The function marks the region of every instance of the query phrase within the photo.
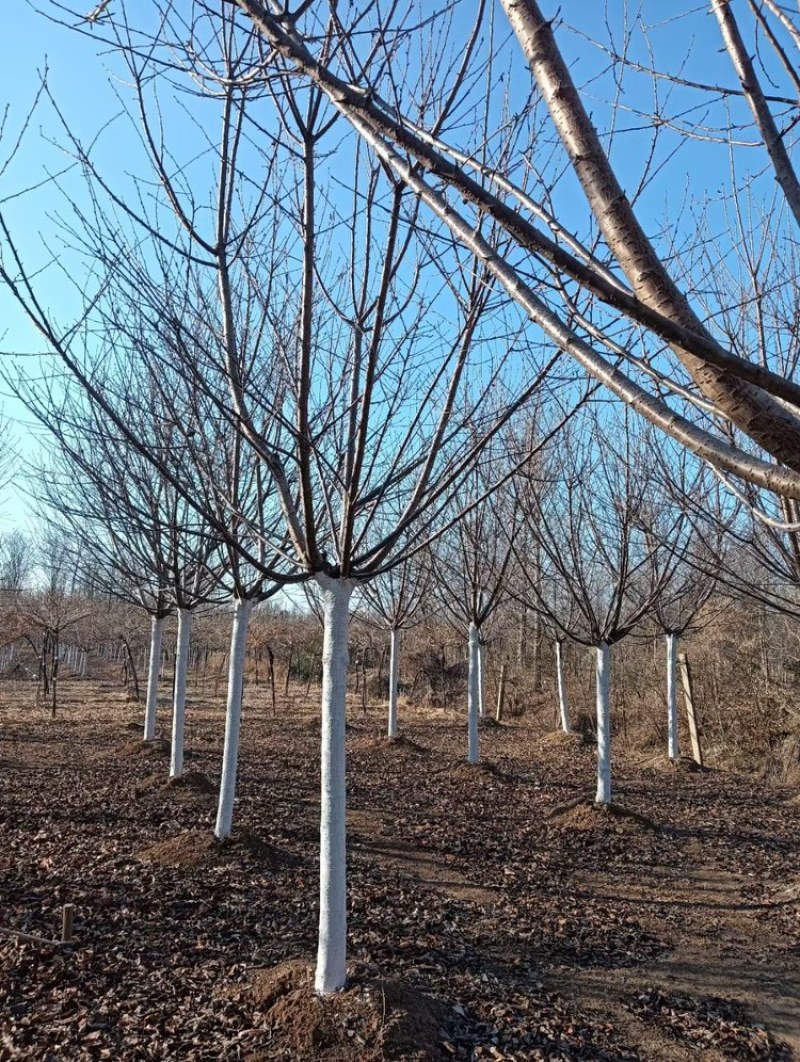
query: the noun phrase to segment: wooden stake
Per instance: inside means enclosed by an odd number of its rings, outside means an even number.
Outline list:
[[[693,756],[694,760],[699,766],[703,766],[703,759],[698,730],[697,716],[694,704],[692,681],[688,658],[685,653],[680,653],[678,658],[687,716]]]
[[[501,666],[498,688],[498,692],[496,712],[496,721],[501,721],[502,719],[504,706],[506,685],[506,663],[504,662]]]
[[[70,903],[63,905],[62,912],[62,923],[61,944],[67,944],[72,942],[73,933],[74,905]]]

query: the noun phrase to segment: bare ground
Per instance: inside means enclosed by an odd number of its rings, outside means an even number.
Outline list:
[[[466,727],[454,714],[405,712],[402,742],[384,741],[382,713],[353,714],[349,731],[350,924],[351,984],[334,1000],[318,1000],[310,985],[317,915],[318,730],[297,706],[269,717],[258,701],[245,714],[235,838],[222,847],[211,840],[223,731],[222,709],[194,701],[187,730],[189,776],[183,785],[167,785],[167,744],[144,748],[130,728],[138,714],[108,687],[65,683],[66,704],[56,721],[23,702],[27,687],[0,686],[0,927],[51,939],[58,935],[62,903],[76,904],[75,946],[65,949],[0,934],[0,1062],[10,1059],[629,1059],[800,1059],[800,808],[794,792],[722,772],[684,769],[617,756],[614,794],[621,813],[600,813],[585,801],[593,793],[593,751],[531,730],[524,720],[481,730],[484,765],[477,770],[462,763]]]

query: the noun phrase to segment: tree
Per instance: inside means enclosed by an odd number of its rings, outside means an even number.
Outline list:
[[[75,328],[59,330],[35,293],[7,226],[0,273],[57,358],[80,382],[92,403],[120,435],[267,581],[316,581],[323,599],[323,640],[320,937],[316,986],[323,994],[340,988],[346,975],[345,774],[344,733],[350,601],[354,588],[420,552],[464,509],[456,501],[475,461],[498,432],[542,387],[558,357],[541,345],[515,342],[522,326],[514,307],[497,306],[491,275],[455,244],[445,226],[418,224],[419,206],[383,165],[370,159],[354,137],[340,138],[336,115],[318,89],[298,89],[287,76],[262,83],[245,75],[259,62],[252,38],[237,31],[233,11],[225,9],[204,80],[221,120],[213,138],[213,192],[193,171],[194,156],[176,160],[158,106],[159,45],[147,56],[122,35],[119,42],[142,119],[155,185],[144,177],[125,201],[95,169],[91,153],[73,138],[69,144],[89,180],[89,206],[74,205],[72,240],[85,254],[94,283]],[[159,447],[127,422],[116,399],[120,382],[106,371],[111,355],[133,378],[166,379],[208,406],[228,429],[233,443],[260,462],[270,509],[262,527],[228,497],[236,537],[205,498],[167,467]],[[178,421],[179,445],[189,448],[199,420]],[[244,529],[264,546],[259,556],[246,547]],[[484,224],[482,238],[495,247],[494,226]]]
[[[470,64],[499,66],[502,58],[491,51],[495,37],[488,26],[483,53],[476,43],[487,8],[478,4],[475,26],[469,28],[463,62],[440,62],[419,102],[397,76],[409,38],[418,37],[424,24],[453,45],[449,5],[419,20],[410,12],[353,3],[335,15],[336,41],[321,48],[316,5],[301,5],[293,15],[274,13],[258,0],[236,0],[236,4],[271,45],[274,66],[284,63],[320,88],[380,157],[479,259],[539,328],[593,376],[650,421],[722,471],[796,499],[800,490],[800,389],[790,379],[725,347],[716,334],[713,321],[703,322],[675,282],[626,195],[559,48],[553,26],[534,0],[500,0],[564,153],[553,164],[567,163],[580,185],[603,241],[580,242],[551,211],[552,187],[545,177],[534,192],[515,181],[515,160],[501,151],[497,163],[486,160],[488,137],[463,145],[444,141],[441,124],[432,120],[443,100],[458,96],[462,108],[470,101],[483,116],[492,109],[491,85],[502,85],[499,77],[478,81]],[[693,87],[705,94],[716,91],[725,107],[734,95],[751,106],[755,128],[795,217],[798,200],[796,175],[762,84],[775,71],[791,88],[777,99],[785,106],[793,102],[795,67],[778,41],[783,33],[792,50],[798,38],[796,23],[779,5],[752,3],[751,33],[765,32],[766,48],[756,53],[744,45],[730,2],[719,0],[713,4],[726,50],[742,87],[736,93],[696,82]],[[488,247],[447,193],[457,194],[482,215],[490,215],[527,255],[523,268]],[[687,377],[682,378],[674,362],[659,368],[648,353],[638,356],[633,332],[610,346],[606,340],[610,312],[639,325],[653,341],[666,340]],[[600,308],[594,321],[556,313],[528,279],[532,272],[541,283],[588,294]],[[717,431],[717,421],[735,426],[778,461],[775,465]],[[645,153],[646,163],[637,187],[644,188],[656,170],[655,152]],[[604,345],[629,365],[625,373],[601,351]],[[658,112],[652,120],[653,141],[666,123]],[[636,373],[659,387],[655,395],[634,378]],[[646,72],[680,81],[680,74]],[[723,135],[731,145],[733,138],[726,120]],[[671,405],[661,395],[664,390],[677,400]],[[612,104],[610,118],[613,127],[617,112]]]
[[[445,614],[463,637],[466,632],[468,640],[468,669],[467,698],[468,741],[467,760],[471,765],[479,762],[479,719],[484,718],[485,678],[485,628],[503,602],[506,594],[506,576],[512,553],[515,516],[500,493],[487,491],[488,484],[504,478],[497,462],[485,461],[473,471],[463,490],[469,511],[435,544],[434,565],[437,578],[435,589]]]
[[[402,633],[419,622],[421,611],[429,604],[434,578],[434,572],[430,557],[424,554],[417,554],[363,585],[362,593],[369,610],[368,615],[389,632],[390,650],[387,735],[390,740],[398,737],[398,697],[401,639]]]
[[[603,406],[579,434],[574,428],[560,436],[557,449],[550,447],[543,464],[534,464],[519,474],[516,481],[516,504],[523,533],[518,540],[517,561],[521,544],[538,543],[540,566],[514,593],[531,609],[541,612],[556,633],[556,645],[567,639],[594,648],[596,660],[597,783],[596,802],[600,805],[611,803],[611,720],[610,679],[611,647],[634,630],[670,593],[678,558],[682,555],[681,531],[689,524],[680,517],[668,540],[658,540],[643,530],[643,517],[650,505],[655,482],[648,476],[641,443],[634,440],[625,421],[615,423]],[[615,452],[608,440],[621,435],[624,444]],[[563,727],[565,720],[565,699],[559,687]],[[529,570],[520,562],[521,574]]]

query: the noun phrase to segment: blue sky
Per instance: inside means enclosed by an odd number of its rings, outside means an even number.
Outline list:
[[[47,63],[49,85],[73,131],[86,141],[102,130],[99,151],[117,177],[123,181],[126,170],[136,170],[140,158],[127,121],[114,119],[121,109],[108,78],[115,73],[114,58],[104,46],[52,23],[26,4],[17,4],[0,37],[0,106],[10,104],[9,143],[37,91],[39,76]],[[38,268],[55,251],[70,274],[70,256],[61,252],[52,213],[63,209],[63,200],[51,186],[14,200],[8,197],[63,165],[64,158],[53,141],[64,141],[52,109],[44,106],[36,115],[17,160],[0,179],[0,204],[28,263]],[[675,206],[690,198],[714,197],[726,178],[727,153],[721,144],[685,142],[674,158],[670,155],[682,138],[665,132],[660,152],[669,163],[643,195],[640,211],[652,232]],[[671,14],[664,18],[665,4],[648,0],[643,6],[646,21],[653,25],[652,38],[659,66],[677,68],[683,61],[693,40],[696,45],[682,75],[688,78],[733,85],[733,77],[721,51],[715,25],[702,4],[687,21],[673,22],[670,16],[680,5],[667,5]],[[603,126],[613,85],[605,74],[590,80],[608,67],[606,57],[573,32],[562,30],[558,34],[579,83],[591,82],[584,98]],[[613,151],[618,170],[629,185],[635,184],[645,149],[640,118],[631,111],[621,111]],[[0,344],[5,351],[28,352],[40,349],[38,339],[0,291]],[[39,290],[47,306],[66,324],[77,293],[69,291],[68,278],[51,269],[39,278]],[[592,5],[583,0],[567,0],[560,9],[566,21],[574,20],[590,34],[604,37],[603,4]],[[585,234],[587,218],[580,193],[568,180],[556,195],[563,221]],[[15,423],[21,452],[31,453],[34,435],[27,415],[13,399],[5,398],[2,406]],[[0,532],[26,521],[27,508],[23,493],[11,491],[0,511]],[[650,79],[630,74],[621,98],[635,108],[649,108]],[[699,103],[695,92],[675,88],[668,110],[672,115]],[[632,46],[642,61],[649,61],[640,35],[634,35]],[[525,70],[514,72],[522,91],[527,88]],[[67,174],[61,181],[69,188],[72,178]]]

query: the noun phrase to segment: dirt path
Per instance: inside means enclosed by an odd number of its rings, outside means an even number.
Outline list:
[[[430,1058],[603,1062],[783,1060],[782,1041],[800,1055],[800,810],[787,791],[721,773],[693,774],[642,765],[617,753],[617,799],[627,815],[599,816],[584,801],[594,788],[592,751],[556,741],[517,721],[481,733],[483,767],[467,768],[461,718],[421,713],[403,718],[407,739],[388,745],[381,719],[358,716],[348,732],[349,942],[352,968],[370,978],[395,978],[444,1011],[450,1044],[432,1043]],[[0,703],[3,779],[0,795],[0,923],[47,937],[57,933],[62,902],[76,905],[76,948],[66,956],[0,940],[0,1062],[56,1053],[75,1059],[297,1059],[243,991],[256,971],[314,957],[318,903],[319,734],[301,712],[277,718],[248,707],[242,746],[235,843],[218,852],[210,841],[223,732],[222,710],[192,707],[188,730],[192,768],[207,785],[167,786],[168,755],[159,744],[144,751],[131,730],[132,710],[81,686],[81,700],[54,721]],[[334,1047],[325,1062],[368,1057]]]
[[[773,924],[772,914],[797,906],[788,889],[776,889],[770,900],[754,903],[746,897],[753,879],[727,871],[706,858],[702,846],[695,841],[686,846],[693,865],[681,864],[671,868],[638,867],[637,880],[621,882],[619,877],[600,872],[582,882],[578,895],[603,894],[651,911],[651,922],[658,925],[662,914],[679,912],[679,919],[673,922],[674,946],[658,958],[624,970],[549,970],[548,983],[595,1015],[613,1015],[615,1021],[640,1048],[645,1058],[672,1060],[698,1058],[698,1048],[684,1045],[675,1034],[681,1027],[681,1005],[690,1000],[712,997],[738,1002],[754,1025],[766,1028],[787,1050],[777,1049],[774,1058],[800,1058],[800,962]],[[672,1035],[669,1024],[658,1020],[661,997],[677,1012]],[[648,995],[649,1013],[636,1015],[630,1007],[635,995]],[[719,1060],[732,1056],[711,1047],[700,1051],[700,1057]]]

